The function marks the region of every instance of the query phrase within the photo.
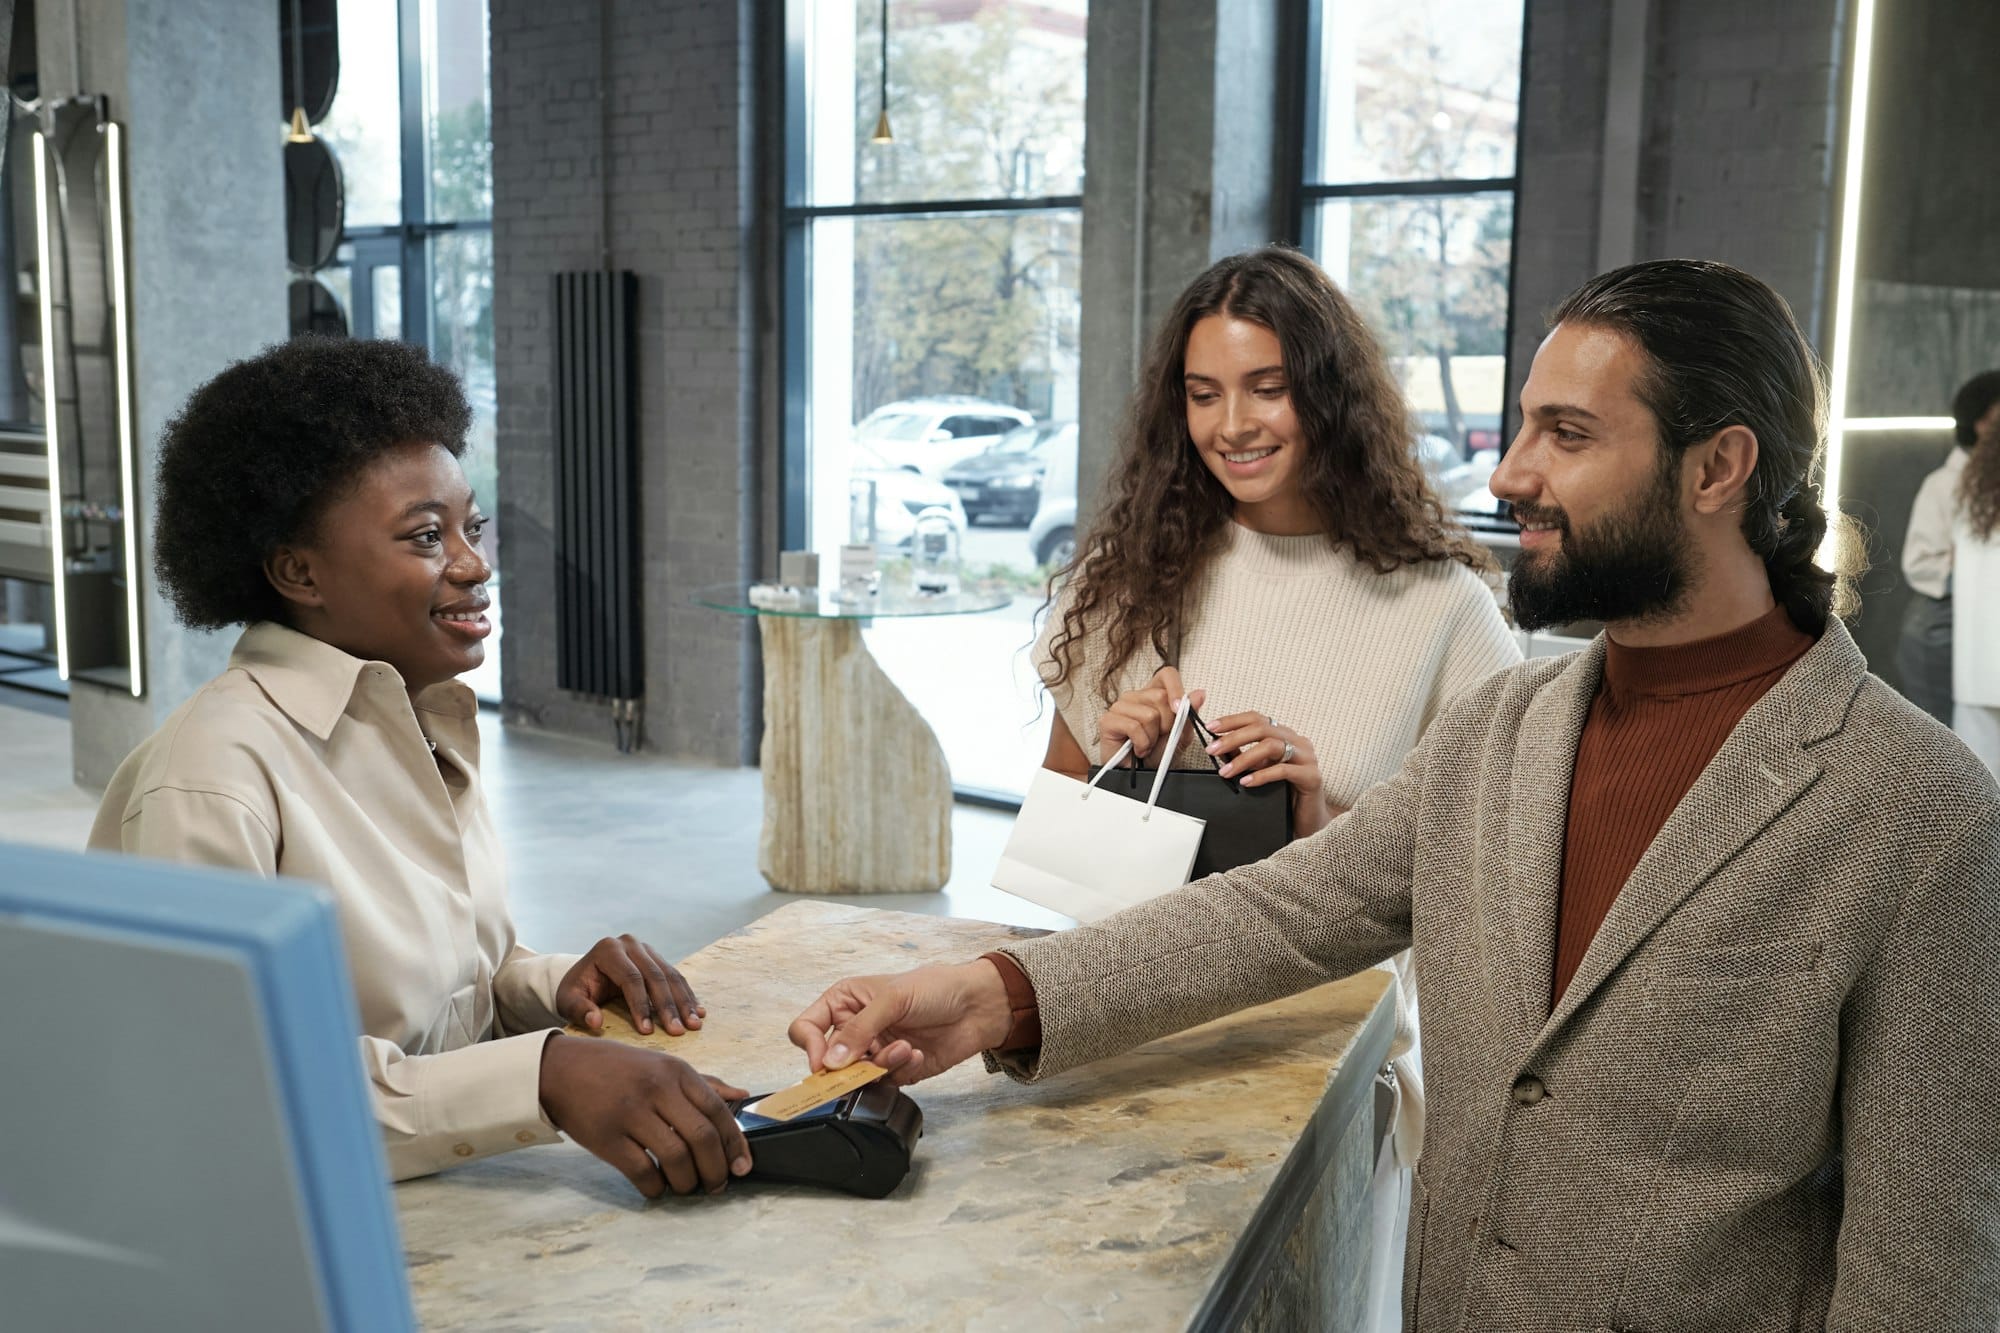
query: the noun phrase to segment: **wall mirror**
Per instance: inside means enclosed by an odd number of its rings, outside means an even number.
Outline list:
[[[41,331],[39,376],[47,454],[56,648],[61,676],[144,693],[137,547],[122,133],[100,96],[43,103],[32,151],[36,209],[37,282]]]

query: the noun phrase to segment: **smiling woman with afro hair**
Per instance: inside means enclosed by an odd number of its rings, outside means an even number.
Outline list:
[[[204,630],[286,617],[284,601],[265,574],[265,563],[276,550],[309,536],[327,500],[349,487],[366,465],[406,441],[431,442],[460,458],[472,415],[458,379],[411,345],[393,341],[301,338],[231,366],[199,389],[166,428],[159,452],[154,567],[182,623]]]
[[[178,708],[117,770],[96,816],[90,847],[320,884],[336,905],[360,1016],[359,1048],[394,1177],[416,1176],[567,1133],[650,1195],[720,1189],[750,1168],[749,1148],[724,1099],[743,1094],[662,1051],[558,1035],[565,1022],[602,1032],[604,1002],[621,1000],[641,1031],[678,1036],[703,1025],[703,1012],[684,979],[651,947],[628,935],[602,939],[584,956],[541,956],[519,945],[508,913],[499,840],[478,776],[477,705],[456,677],[484,660],[491,568],[480,548],[485,521],[459,463],[471,415],[458,381],[417,348],[394,342],[307,339],[290,342],[230,367],[197,391],[165,431],[158,472],[157,571],[182,621],[200,629],[246,624],[225,671]]]

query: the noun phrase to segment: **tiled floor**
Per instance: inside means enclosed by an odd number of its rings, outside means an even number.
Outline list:
[[[761,776],[755,769],[712,769],[649,756],[619,756],[607,746],[506,728],[489,716],[482,718],[489,795],[511,860],[510,892],[519,935],[528,946],[548,951],[579,950],[603,934],[630,931],[673,958],[685,956],[793,898],[770,890],[755,867],[761,812]],[[13,691],[0,689],[0,839],[82,848],[94,813],[96,797],[71,785],[67,721]],[[1062,920],[987,885],[1012,817],[996,811],[960,806],[954,813],[954,874],[942,892],[853,898],[868,905],[1037,926],[1060,925]]]

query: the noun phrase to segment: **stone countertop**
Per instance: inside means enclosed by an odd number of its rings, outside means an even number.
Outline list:
[[[1389,978],[1375,970],[1198,1028],[1031,1087],[985,1073],[976,1060],[909,1090],[924,1112],[924,1132],[910,1174],[889,1198],[872,1202],[798,1186],[735,1183],[722,1195],[644,1201],[614,1169],[572,1144],[526,1149],[395,1187],[415,1304],[425,1329],[538,1330],[881,1328],[1183,1327],[1196,1312],[1326,1093],[1332,1073],[1385,997]],[[703,1031],[661,1043],[702,1069],[760,1093],[793,1083],[807,1068],[783,1033],[798,1011],[836,978],[967,958],[1032,932],[986,923],[806,901],[785,906],[680,964],[709,1011]]]

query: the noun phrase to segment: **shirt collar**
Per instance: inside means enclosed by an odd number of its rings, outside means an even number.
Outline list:
[[[349,705],[365,672],[378,675],[400,694],[404,688],[401,676],[388,663],[361,659],[334,646],[280,624],[266,621],[248,625],[232,652],[230,668],[244,670],[289,718],[322,741],[327,740]],[[474,717],[477,703],[469,687],[455,680],[427,688],[418,695],[414,704],[423,711],[460,719]]]

